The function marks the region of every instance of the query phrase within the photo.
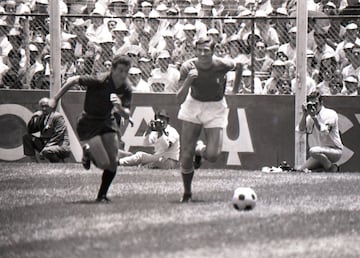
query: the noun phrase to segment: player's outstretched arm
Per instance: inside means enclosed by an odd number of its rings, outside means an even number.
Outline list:
[[[70,77],[62,87],[49,102],[49,107],[50,105],[53,109],[54,108],[56,107],[58,102],[63,95],[73,86],[79,83],[79,80],[80,76],[72,76],[74,77]]]
[[[241,82],[242,78],[243,66],[241,63],[236,63],[235,70],[235,79],[233,87],[233,93],[236,94],[239,92]]]
[[[191,69],[188,74],[185,80],[179,82],[180,86],[180,87],[176,94],[176,97],[179,104],[183,103],[189,91],[192,81],[198,77],[198,74],[197,69]]]

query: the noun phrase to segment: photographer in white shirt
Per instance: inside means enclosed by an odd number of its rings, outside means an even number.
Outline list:
[[[308,141],[309,147],[308,158],[303,165],[296,169],[300,171],[312,170],[330,172],[335,172],[339,171],[339,167],[334,163],[341,159],[343,150],[343,146],[340,135],[338,124],[338,115],[336,111],[327,108],[323,106],[323,102],[321,94],[317,91],[312,91],[307,97],[307,103],[303,104],[302,108],[303,110],[303,115],[296,129],[297,132],[308,134]]]
[[[154,146],[154,153],[152,154],[143,151],[139,151],[134,154],[130,156],[124,157],[119,159],[119,166],[133,166],[144,165],[150,168],[159,169],[173,169],[179,167],[179,155],[180,149],[179,134],[176,129],[172,127],[169,123],[170,118],[165,110],[161,110],[155,114],[154,120],[151,120],[146,131],[144,135],[144,145],[149,146]]]

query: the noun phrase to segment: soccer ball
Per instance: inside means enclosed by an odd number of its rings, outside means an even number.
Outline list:
[[[232,204],[235,209],[238,210],[250,210],[254,208],[256,204],[257,198],[257,196],[255,192],[252,188],[248,187],[238,187],[234,192],[232,200]]]

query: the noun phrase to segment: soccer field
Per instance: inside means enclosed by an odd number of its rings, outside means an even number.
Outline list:
[[[0,257],[194,257],[350,257],[360,257],[360,173],[265,174],[259,171],[220,170],[200,169],[195,173],[193,189],[194,202],[189,204],[178,203],[182,193],[182,183],[179,171],[164,171],[139,168],[120,168],[108,195],[114,201],[110,204],[98,204],[93,202],[97,192],[101,177],[101,171],[94,168],[87,172],[78,164],[56,164],[0,163],[0,223]],[[231,205],[231,200],[234,189],[240,186],[252,187],[259,197],[255,210],[238,212]]]

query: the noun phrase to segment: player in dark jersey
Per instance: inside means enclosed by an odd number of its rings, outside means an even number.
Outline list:
[[[227,104],[224,96],[226,84],[225,74],[231,70],[235,70],[236,72],[234,93],[237,91],[241,76],[242,68],[242,64],[235,64],[232,60],[220,58],[214,56],[214,50],[215,44],[210,38],[200,38],[196,43],[195,51],[197,57],[186,61],[182,65],[180,71],[180,87],[177,93],[178,103],[182,103],[177,117],[182,121],[181,144],[181,170],[184,187],[184,193],[181,202],[190,202],[192,197],[191,186],[194,173],[194,169],[200,167],[202,157],[211,162],[215,162],[220,154],[222,146],[223,128],[227,127],[228,111]],[[198,140],[203,127],[206,139],[206,145],[201,141]]]
[[[49,103],[55,108],[60,98],[74,85],[80,85],[86,87],[86,95],[84,103],[84,109],[77,122],[77,131],[79,139],[83,146],[84,155],[83,164],[86,169],[90,169],[90,159],[99,168],[104,170],[103,172],[101,185],[96,200],[99,202],[108,202],[107,192],[116,174],[117,167],[119,143],[117,133],[118,128],[116,124],[115,116],[120,116],[128,120],[130,113],[130,107],[132,96],[131,88],[127,82],[128,71],[131,66],[131,60],[125,56],[115,56],[112,62],[111,72],[102,76],[101,78],[96,78],[88,76],[75,76],[69,79]]]

